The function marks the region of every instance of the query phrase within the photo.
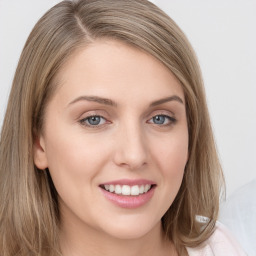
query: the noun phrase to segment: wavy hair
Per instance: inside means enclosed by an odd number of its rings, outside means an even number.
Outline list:
[[[57,86],[55,78],[59,70],[76,49],[90,44],[99,39],[108,39],[117,40],[137,48],[150,54],[162,62],[179,80],[184,92],[185,97],[189,136],[189,159],[186,166],[183,181],[177,196],[172,204],[162,219],[163,229],[166,235],[175,245],[179,255],[185,254],[185,247],[195,247],[205,241],[213,232],[219,209],[219,198],[223,179],[221,167],[219,162],[207,107],[203,83],[199,66],[193,50],[185,35],[170,17],[153,4],[145,0],[84,0],[72,1],[67,0],[61,2],[53,7],[38,21],[28,38],[21,55],[14,78],[1,134],[0,147],[0,252],[2,256],[20,256],[35,255],[39,256],[60,255],[58,238],[59,226],[58,197],[48,171],[41,171],[36,168],[33,161],[33,145],[36,134],[43,129],[45,107],[51,98]],[[196,215],[201,215],[209,218],[207,222],[203,225],[196,221]]]

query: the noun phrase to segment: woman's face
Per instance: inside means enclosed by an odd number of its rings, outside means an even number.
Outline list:
[[[161,223],[161,219],[172,203],[180,187],[188,154],[188,135],[185,106],[185,101],[183,91],[178,81],[166,67],[153,57],[139,50],[116,41],[98,41],[74,53],[60,71],[57,77],[58,88],[46,108],[44,123],[44,131],[39,137],[34,147],[34,161],[39,169],[49,168],[52,179],[58,193],[62,224],[68,223],[79,228],[89,229],[119,238],[138,238],[150,232]]]

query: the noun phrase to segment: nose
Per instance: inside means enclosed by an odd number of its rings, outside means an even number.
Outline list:
[[[142,167],[147,164],[147,158],[148,156],[145,136],[142,130],[139,125],[134,125],[130,124],[126,125],[122,128],[121,127],[116,139],[115,146],[116,144],[114,155],[114,161],[116,165],[132,170],[140,169]]]

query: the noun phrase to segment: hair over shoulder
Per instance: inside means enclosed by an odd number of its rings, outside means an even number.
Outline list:
[[[35,167],[33,159],[33,145],[36,135],[44,129],[44,117],[45,107],[51,98],[58,84],[55,79],[60,69],[70,56],[78,49],[92,43],[97,40],[108,39],[118,40],[148,53],[163,63],[179,80],[184,92],[185,97],[189,136],[189,158],[186,166],[182,185],[175,200],[161,220],[166,237],[173,241],[180,255],[185,251],[185,246],[194,247],[205,241],[213,232],[219,209],[219,198],[223,183],[222,172],[217,153],[207,107],[201,72],[194,52],[185,35],[170,17],[153,4],[145,0],[84,0],[72,1],[67,0],[61,2],[53,7],[38,21],[28,38],[21,55],[14,78],[1,134],[0,147],[0,252],[1,256],[54,255],[60,255],[58,240],[59,218],[57,193],[47,170],[39,170]],[[208,217],[209,221],[203,225],[195,219],[197,215]]]

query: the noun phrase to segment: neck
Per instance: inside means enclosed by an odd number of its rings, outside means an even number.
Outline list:
[[[88,225],[84,226],[85,224],[75,225],[79,223],[63,223],[60,234],[60,244],[63,256],[82,256],[86,255],[97,256],[136,256],[138,255],[143,256],[153,256],[157,255],[162,256],[176,256],[177,254],[172,243],[168,240],[165,237],[162,230],[161,223],[159,223],[149,232],[142,237],[134,239],[120,239],[109,235],[99,230],[96,230]]]

